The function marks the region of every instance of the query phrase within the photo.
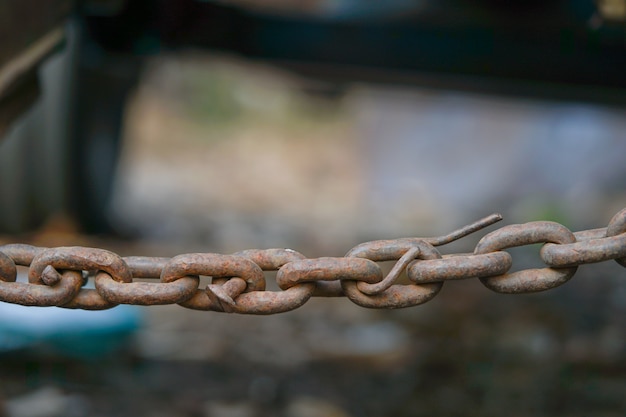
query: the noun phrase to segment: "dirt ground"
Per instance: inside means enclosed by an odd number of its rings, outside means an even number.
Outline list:
[[[2,241],[24,240],[44,245],[79,245],[103,247],[125,255],[171,256],[196,251],[227,253],[250,248],[290,247],[310,256],[340,256],[364,240],[442,234],[493,211],[502,211],[508,223],[555,219],[574,229],[601,227],[624,205],[624,113],[614,110],[454,95],[429,91],[379,90],[361,86],[333,95],[277,71],[194,55],[155,60],[129,106],[126,140],[111,216],[131,240],[112,236],[91,237],[77,234],[65,220],[59,218],[33,236],[3,236]],[[129,335],[119,336],[120,347],[76,356],[41,343],[0,353],[0,396],[6,416],[179,416],[183,417],[452,416],[622,416],[626,410],[626,285],[624,269],[614,262],[581,267],[572,282],[545,293],[509,297],[492,293],[476,281],[449,282],[434,300],[421,306],[397,311],[378,311],[359,308],[345,299],[313,299],[294,312],[264,317],[190,311],[176,305],[135,309],[141,325]],[[485,231],[443,249],[444,253],[470,251]],[[520,251],[514,269],[532,265],[537,253]],[[561,152],[553,153],[541,144],[550,134]],[[550,171],[544,155],[557,155]],[[466,144],[470,142],[484,146],[478,151]]]

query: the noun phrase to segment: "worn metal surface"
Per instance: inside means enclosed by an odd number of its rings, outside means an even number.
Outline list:
[[[539,221],[518,225],[512,225],[504,227],[483,237],[475,249],[475,254],[485,254],[509,248],[540,243],[547,243],[570,244],[576,241],[575,235],[564,226],[554,222]],[[576,271],[577,265],[569,268],[553,268],[531,269],[489,277],[480,277],[484,285],[497,292],[506,293],[523,293],[543,291],[561,285],[571,278]]]
[[[444,236],[432,238],[406,238],[363,243],[350,250],[345,257],[326,257],[310,259],[291,249],[246,250],[230,255],[207,253],[184,254],[171,258],[133,257],[123,258],[107,250],[81,247],[44,248],[21,244],[0,245],[0,301],[31,306],[54,306],[95,310],[111,308],[119,304],[153,305],[176,304],[192,309],[247,314],[273,314],[297,309],[313,296],[333,297],[344,296],[362,307],[396,309],[422,304],[433,298],[447,281],[477,278],[488,288],[500,293],[528,293],[547,290],[563,284],[573,276],[580,265],[613,260],[626,267],[626,207],[614,216],[607,228],[587,230],[574,233],[559,223],[542,221],[505,226],[484,236],[476,246],[473,254],[442,254],[437,248],[501,220],[501,215],[492,215]],[[512,256],[504,249],[541,243],[540,258],[547,267],[511,272]],[[266,291],[265,271],[278,271],[275,279],[280,291]],[[28,267],[28,282],[16,282],[18,266]],[[386,276],[378,263],[395,260],[395,265]],[[203,289],[199,288],[200,276],[211,277],[212,282]],[[82,288],[90,276],[94,277],[95,289]],[[401,285],[398,280],[405,272],[411,283]]]

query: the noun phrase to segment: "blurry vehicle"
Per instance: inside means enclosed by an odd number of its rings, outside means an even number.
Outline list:
[[[121,143],[125,101],[139,79],[143,58],[170,49],[192,47],[235,53],[252,60],[262,60],[328,83],[339,92],[345,84],[361,81],[418,85],[428,87],[562,99],[587,100],[622,105],[626,100],[626,0],[520,0],[509,2],[493,0],[396,0],[385,2],[367,0],[257,1],[144,0],[22,1],[13,0],[1,6],[0,15],[5,24],[0,55],[0,121],[4,128],[30,105],[37,90],[37,68],[43,88],[41,103],[12,128],[10,135],[20,138],[6,138],[0,152],[0,231],[19,232],[36,227],[52,213],[63,211],[72,215],[86,232],[102,232],[111,230],[106,211]],[[62,56],[44,61],[55,49],[63,48]]]

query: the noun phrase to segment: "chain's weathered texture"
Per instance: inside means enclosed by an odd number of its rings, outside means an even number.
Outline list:
[[[122,257],[106,250],[81,247],[44,248],[21,244],[0,246],[0,301],[31,306],[52,306],[97,310],[110,308],[120,304],[149,305],[178,304],[191,309],[252,314],[272,314],[297,309],[313,296],[334,297],[345,296],[358,305],[371,308],[401,308],[421,304],[433,298],[447,281],[462,279],[477,278],[488,288],[500,293],[526,293],[547,290],[563,284],[573,276],[580,265],[613,260],[626,267],[626,208],[613,217],[607,228],[589,230],[573,233],[561,224],[543,221],[503,227],[484,236],[477,245],[473,254],[441,254],[436,248],[473,233],[500,220],[501,215],[492,215],[445,236],[434,238],[408,238],[368,242],[355,247],[344,257],[329,257],[310,259],[291,249],[246,250],[230,255],[207,253],[182,254],[173,258]],[[543,242],[539,256],[547,267],[511,272],[512,256],[503,249]],[[276,282],[281,291],[267,291],[264,271],[277,271]],[[28,282],[16,282],[19,266],[28,268]],[[387,261],[397,262],[385,277],[379,263]],[[199,288],[200,276],[211,277],[211,282],[204,290]],[[402,285],[397,281],[404,272],[411,283]],[[92,276],[95,288],[83,288]]]

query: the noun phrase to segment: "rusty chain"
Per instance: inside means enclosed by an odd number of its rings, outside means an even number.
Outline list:
[[[108,309],[120,304],[149,305],[177,304],[192,309],[247,314],[273,314],[297,309],[313,296],[332,297],[345,296],[358,305],[370,308],[400,308],[418,305],[430,300],[438,293],[446,281],[477,278],[489,289],[502,293],[527,293],[547,290],[562,285],[574,275],[580,265],[614,260],[626,268],[626,207],[613,217],[606,228],[572,232],[556,222],[541,221],[505,226],[486,235],[479,241],[473,253],[442,255],[436,248],[466,236],[501,220],[501,215],[494,214],[444,236],[432,238],[407,238],[367,242],[354,247],[343,257],[326,257],[310,259],[291,249],[246,250],[230,255],[208,253],[189,253],[170,258],[142,257],[123,257],[103,249],[80,247],[45,248],[22,244],[0,245],[0,301],[29,306],[57,306],[67,308],[94,310]],[[539,255],[546,268],[510,272],[513,257],[504,249],[543,242]],[[265,271],[276,271],[276,282],[281,291],[266,291]],[[28,282],[17,282],[18,267],[28,267]],[[379,262],[395,261],[395,265],[385,277]],[[199,288],[201,276],[211,277],[211,282],[203,289]],[[405,272],[410,284],[401,284],[398,279]],[[91,276],[95,288],[84,288]]]

